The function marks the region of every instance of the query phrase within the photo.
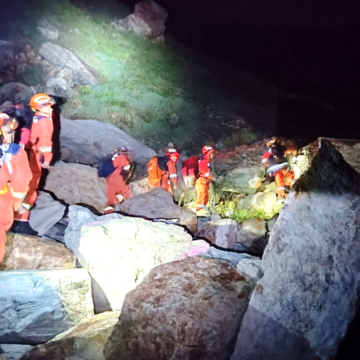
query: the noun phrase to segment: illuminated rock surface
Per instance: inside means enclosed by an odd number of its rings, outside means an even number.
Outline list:
[[[69,50],[63,47],[53,43],[49,42],[44,42],[41,46],[39,50],[39,54],[47,61],[56,66],[63,66],[71,70],[73,74],[73,80],[75,84],[80,85],[96,85],[98,82],[97,78],[93,75],[92,71],[89,70],[89,66],[85,64],[82,60]]]
[[[58,334],[72,327],[81,321],[93,316],[93,303],[91,295],[91,283],[89,274],[83,269],[71,269],[67,270],[28,270],[0,271],[0,344],[28,344],[33,345],[48,341]]]
[[[116,206],[116,210],[129,215],[138,216],[150,219],[178,219],[180,225],[184,226],[191,231],[195,232],[197,228],[197,218],[194,212],[186,208],[177,206],[174,202],[170,194],[165,189],[154,189],[149,192],[137,196],[125,201],[121,204]]]
[[[97,169],[85,165],[77,164],[69,164],[62,162],[58,162],[49,169],[49,173],[46,179],[46,183],[44,189],[53,193],[57,199],[62,200],[71,205],[78,204],[85,204],[94,208],[101,213],[103,213],[107,201],[106,188],[106,183],[104,179],[98,177]]]
[[[340,342],[345,336],[349,325],[358,310],[360,241],[358,227],[360,212],[360,175],[344,161],[342,157],[329,142],[323,141],[320,149],[314,157],[311,168],[296,184],[297,193],[292,193],[287,200],[271,234],[270,240],[263,257],[261,266],[264,272],[251,297],[249,307],[243,319],[232,360],[268,360],[317,359],[326,360],[334,358]]]
[[[34,346],[28,345],[8,344],[0,344],[0,353],[7,360],[20,360],[24,354],[28,352]],[[0,360],[1,358],[2,360],[1,355],[0,355]]]
[[[61,119],[61,131],[60,136],[62,159],[69,162],[90,165],[94,165],[107,156],[111,155],[116,148],[129,145],[133,148],[135,159],[138,163],[143,163],[149,161],[152,157],[156,155],[155,151],[151,149],[120,129],[110,124],[103,123],[96,120],[73,120]]]
[[[106,360],[138,360],[179,359],[183,360],[192,359],[202,360],[217,359],[228,359],[231,353],[241,319],[248,305],[248,298],[252,290],[251,283],[237,272],[235,268],[226,262],[202,257],[197,257],[173,262],[156,267],[150,273],[136,289],[127,294],[119,320],[105,347],[104,353]]]
[[[240,249],[243,249],[244,246],[250,252],[258,255],[262,255],[266,246],[268,242],[266,223],[264,220],[254,218],[252,219],[246,220],[239,224],[238,228],[236,243],[234,247],[236,249],[240,244]]]
[[[237,206],[238,209],[245,211],[249,214],[255,215],[260,214],[268,219],[270,219],[280,211],[277,204],[276,193],[272,192],[257,192],[259,193],[249,195],[240,200]]]
[[[105,345],[112,332],[115,325],[118,321],[120,312],[108,312],[94,316],[87,320],[82,321],[74,327],[57,336],[46,344],[39,345],[26,353],[20,360],[61,360],[73,360],[74,358],[78,360],[104,360],[103,351]]]
[[[76,268],[76,257],[64,245],[51,240],[47,240],[32,236],[17,234],[7,233],[7,238],[5,258],[0,264],[0,270],[14,270],[37,269],[55,270]]]
[[[88,269],[92,278],[96,313],[109,310],[120,310],[126,293],[138,285],[154,266],[169,262],[208,251],[209,245],[202,240],[192,241],[192,237],[181,227],[157,222],[153,222],[139,218],[124,217],[115,214],[111,215],[118,218],[108,221],[110,214],[103,217],[95,217],[86,209],[71,205],[69,215],[70,222],[65,234],[65,245],[73,251],[82,267]]]

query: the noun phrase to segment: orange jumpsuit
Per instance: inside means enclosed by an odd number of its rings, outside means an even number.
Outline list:
[[[0,262],[2,261],[5,254],[5,250],[6,236],[5,232],[9,230],[14,220],[14,209],[19,207],[25,197],[29,187],[29,183],[32,176],[28,161],[27,154],[19,145],[12,143],[13,144],[2,145],[1,147],[5,155],[6,160],[0,168]]]
[[[115,170],[112,174],[106,177],[107,189],[107,193],[108,199],[107,206],[105,210],[106,213],[109,213],[113,211],[115,205],[120,203],[122,200],[117,197],[117,195],[121,195],[123,199],[128,199],[132,197],[132,192],[130,186],[126,182],[131,166],[130,162],[127,156],[120,154],[115,154],[112,159]]]
[[[272,159],[271,149],[268,149],[262,157],[262,163],[268,168],[268,172],[273,172],[277,189],[277,193],[279,197],[285,197],[285,186],[290,186],[294,178],[294,174],[292,169],[288,170],[289,166],[285,158],[283,163],[271,165],[271,157]]]
[[[29,161],[32,174],[32,179],[29,185],[29,190],[27,195],[23,204],[29,210],[35,203],[37,199],[37,191],[42,173],[42,162],[51,162],[53,156],[52,151],[53,122],[51,118],[42,114],[41,112],[36,112],[33,121],[31,129],[31,138],[30,145],[27,149],[29,156]],[[28,211],[21,215],[15,212],[15,220],[28,221],[29,217],[29,211]]]
[[[161,170],[161,187],[166,190],[172,195],[173,195],[172,186],[171,188],[171,183],[172,181],[173,185],[177,186],[178,182],[177,172],[176,163],[170,159],[169,159],[167,163],[167,167],[169,171]]]
[[[211,170],[210,160],[209,158],[210,154],[205,154],[204,157],[199,157],[198,163],[199,177],[196,182],[196,191],[197,195],[196,202],[196,211],[198,211],[205,208],[208,202],[209,198],[209,189],[210,181],[214,179]]]

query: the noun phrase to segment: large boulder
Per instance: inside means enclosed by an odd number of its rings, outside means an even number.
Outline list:
[[[241,167],[236,168],[225,175],[223,181],[221,185],[221,190],[226,191],[244,194],[255,194],[257,190],[261,185],[261,182],[264,175],[264,167],[260,165],[261,166],[254,166],[245,168]]]
[[[271,234],[270,240],[263,257],[261,266],[264,273],[257,284],[241,326],[232,360],[262,360],[317,359],[326,360],[334,358],[340,343],[346,335],[358,338],[358,334],[352,334],[350,325],[355,316],[359,315],[360,274],[359,270],[360,256],[360,241],[358,227],[360,212],[360,176],[343,158],[328,141],[323,140],[309,170],[295,185],[296,192],[290,194]],[[358,341],[357,344],[357,357],[359,357]]]
[[[37,237],[19,234],[7,233],[6,251],[4,259],[0,264],[0,270],[14,270],[37,269],[55,270],[76,268],[76,257],[62,244],[49,240],[42,239]]]
[[[167,11],[159,5],[154,1],[150,0],[145,0],[135,5],[135,9],[134,13],[128,16],[124,19],[117,20],[112,23],[118,30],[129,30],[134,32],[139,35],[149,38],[157,38],[164,34],[165,28],[164,24],[168,16]]]
[[[119,321],[116,326],[105,347],[104,353],[106,360],[138,360],[146,358],[147,360],[170,359],[190,360],[229,359],[240,323],[248,304],[248,299],[252,290],[251,283],[237,272],[235,268],[226,262],[202,257],[195,257],[181,261],[177,261],[156,267],[150,273],[136,289],[127,294]]]
[[[71,70],[73,74],[73,78],[74,84],[79,85],[88,85],[92,86],[97,84],[99,82],[89,67],[78,57],[74,53],[67,49],[59,45],[49,42],[44,42],[39,49],[39,53],[45,60],[58,67],[65,67]]]
[[[28,351],[20,360],[53,360],[57,359],[66,360],[104,360],[103,351],[105,345],[112,332],[115,325],[118,321],[120,312],[107,312],[95,316],[87,320],[82,321],[74,327],[57,336],[53,339],[45,344],[39,345]]]
[[[6,101],[10,101],[15,104],[24,103],[28,103],[30,99],[33,94],[32,90],[27,86],[21,83],[13,82],[11,82],[0,87],[0,104],[1,104]]]
[[[93,303],[91,295],[91,283],[89,274],[83,269],[69,269],[65,270],[28,270],[0,271],[0,344],[25,344],[34,345],[48,341],[58,334],[72,327],[81,321],[93,316]]]
[[[135,159],[137,163],[145,163],[157,154],[151,149],[123,131],[113,125],[95,120],[69,120],[61,118],[61,129],[60,136],[62,159],[67,162],[78,163],[89,165],[95,165],[101,160],[113,153],[113,150],[121,146],[131,146],[134,151]]]
[[[116,206],[116,210],[128,215],[138,216],[149,219],[177,219],[179,224],[185,227],[190,231],[195,232],[197,228],[197,218],[195,213],[188,209],[178,206],[174,203],[171,195],[165,190],[160,188],[156,188],[146,193],[135,196],[119,205]]]
[[[107,202],[107,196],[106,183],[104,179],[98,177],[97,169],[86,165],[76,164],[69,164],[62,162],[57,162],[54,166],[50,167],[44,188],[44,190],[48,191],[54,194],[57,199],[65,202],[70,205],[81,204],[85,204],[92,207],[101,213],[103,213]]]
[[[66,206],[55,200],[53,198],[50,194],[39,190],[38,195],[39,195],[36,201],[36,205],[32,208],[30,212],[29,223],[32,229],[38,232],[39,235],[43,235],[54,225],[63,218],[66,208]]]
[[[234,247],[236,249],[240,244],[239,250],[243,250],[245,246],[248,252],[261,256],[268,242],[266,222],[263,220],[254,218],[252,219],[246,220],[239,224],[237,235],[236,243]]]
[[[109,215],[102,217],[95,217],[86,209],[71,205],[69,215],[69,225],[65,234],[65,245],[73,251],[82,267],[88,269],[93,281],[93,291],[96,313],[111,310],[120,310],[126,293],[138,285],[151,269],[157,265],[183,258],[187,256],[193,256],[208,250],[209,245],[202,240],[192,241],[192,237],[180,227],[157,222],[153,222],[139,218],[124,217],[113,213],[113,219],[108,221]]]

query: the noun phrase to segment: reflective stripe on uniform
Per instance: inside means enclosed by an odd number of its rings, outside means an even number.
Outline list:
[[[31,209],[31,205],[26,203],[22,203],[22,205],[25,209],[30,210]]]
[[[43,153],[51,152],[52,151],[52,147],[50,146],[46,147],[40,147],[40,151]]]
[[[26,192],[24,193],[16,192],[12,190],[12,193],[15,198],[22,200],[25,198],[26,194]]]
[[[132,165],[128,165],[122,168],[125,170],[129,170],[131,166]]]
[[[207,173],[202,176],[204,177],[209,177],[210,176],[210,172],[207,172]]]
[[[111,206],[109,206],[105,208],[105,212],[109,210],[111,210],[115,209]]]
[[[6,184],[4,188],[0,190],[0,195],[3,195],[7,193],[8,191],[8,184]]]
[[[268,159],[262,159],[262,163],[264,163],[268,162]]]
[[[277,189],[278,191],[281,190],[285,190],[285,187],[278,187]]]
[[[205,208],[205,205],[196,205],[197,208]]]
[[[168,177],[173,178],[177,178],[178,177],[177,174],[172,174]]]
[[[270,166],[268,170],[266,171],[269,172],[275,172],[285,168],[289,166],[290,165],[286,162],[284,163]]]

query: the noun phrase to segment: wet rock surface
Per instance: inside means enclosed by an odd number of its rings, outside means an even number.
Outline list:
[[[246,307],[251,290],[251,283],[244,277],[238,274],[235,268],[226,262],[202,257],[195,257],[173,262],[156,267],[150,273],[136,289],[127,294],[119,321],[115,328],[106,345],[104,353],[106,360],[113,360],[117,359],[130,360],[144,359],[144,353],[147,360],[164,359],[196,359],[200,360],[217,359],[226,359],[230,356],[237,330]]]

